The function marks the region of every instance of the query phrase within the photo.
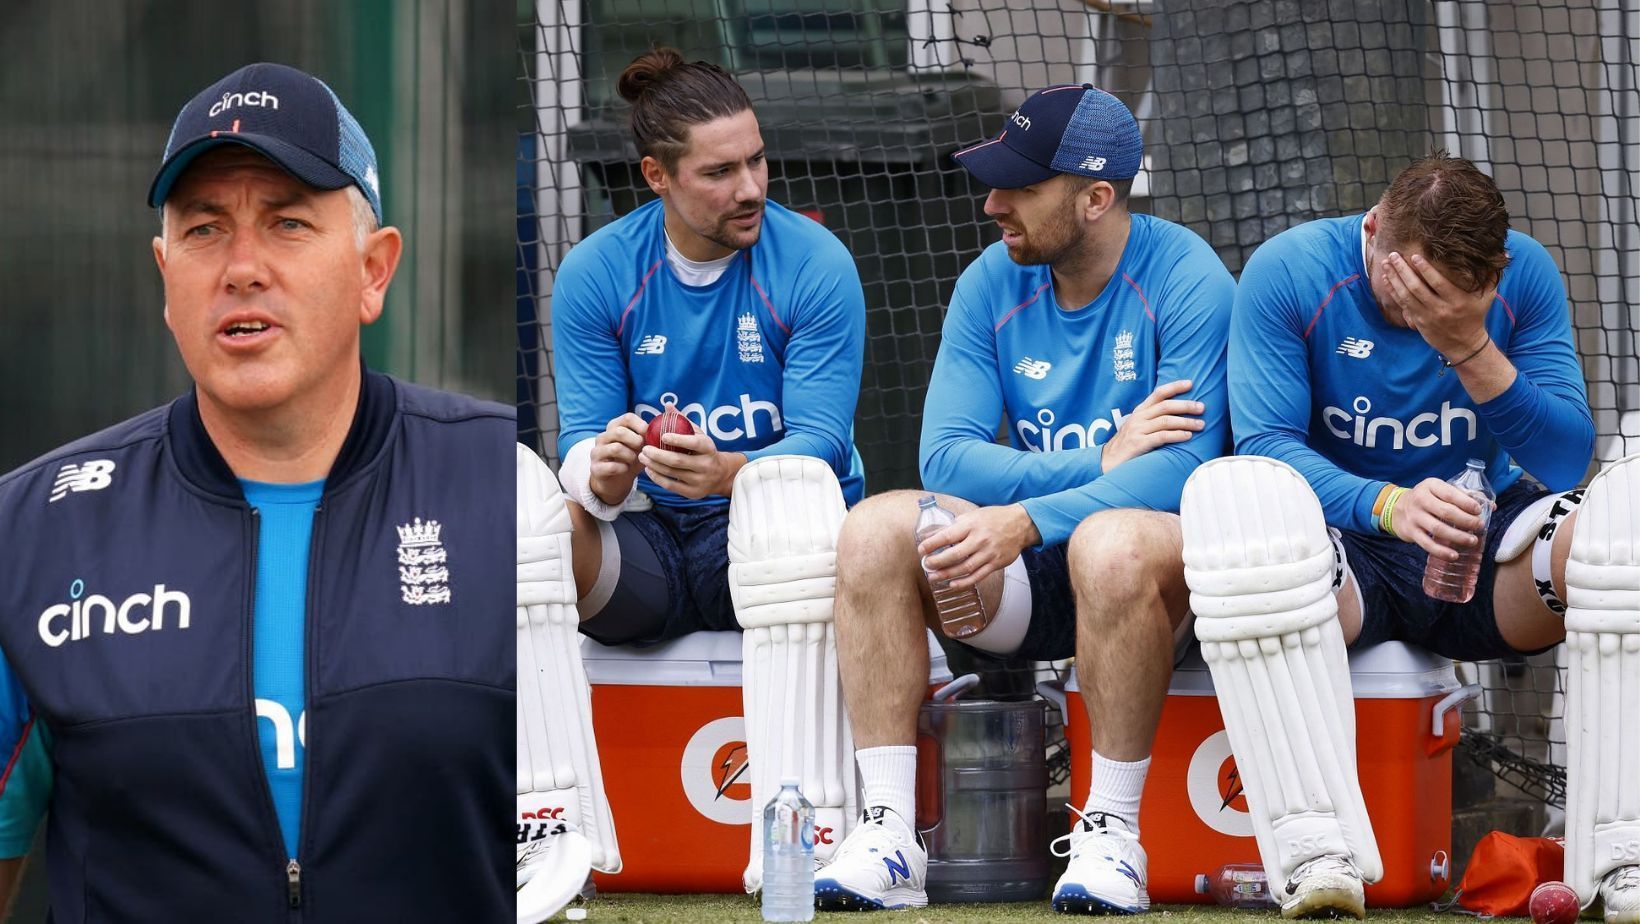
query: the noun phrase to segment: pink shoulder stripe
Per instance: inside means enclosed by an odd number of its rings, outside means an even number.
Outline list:
[[[625,307],[620,317],[616,333],[617,338],[621,337],[626,319],[641,296],[649,280],[664,260],[664,257],[655,262],[645,273],[637,289]]]
[[[1154,324],[1156,322],[1156,318],[1146,297],[1139,285],[1127,274],[1123,273],[1122,278],[1136,293],[1141,301],[1146,314]]]
[[[749,251],[742,251],[748,264],[748,276],[754,288],[761,298],[770,316],[778,327],[789,336],[791,332],[789,328],[782,320],[778,314],[769,297],[750,270],[750,263],[751,259]]]
[[[1308,339],[1325,308],[1340,288],[1355,281],[1360,278],[1360,274],[1356,273],[1349,276],[1333,285],[1316,310],[1309,324],[1303,334],[1303,339]]]
[[[24,726],[3,773],[0,777],[0,793],[3,793],[11,775],[20,758],[23,749],[29,739],[35,720],[31,710],[30,718]]]
[[[1037,288],[1029,298],[1017,305],[1004,315],[1002,319],[997,322],[993,329],[994,334],[1009,320],[1022,309],[1037,300],[1043,291],[1053,283],[1051,279]]]

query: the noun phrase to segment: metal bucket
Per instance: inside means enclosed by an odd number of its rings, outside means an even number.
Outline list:
[[[918,825],[928,849],[929,863],[926,889],[931,902],[995,902],[1032,900],[1044,896],[1050,884],[1046,799],[1048,779],[1045,761],[1044,702],[955,701],[954,697],[978,679],[969,674],[937,692],[935,701],[922,704],[918,720]]]

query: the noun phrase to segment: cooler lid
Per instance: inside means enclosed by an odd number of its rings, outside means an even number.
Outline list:
[[[1460,687],[1453,664],[1450,660],[1418,647],[1397,641],[1390,641],[1349,652],[1349,660],[1354,696],[1366,699],[1419,699],[1433,695],[1443,695]],[[1199,645],[1193,644],[1172,675],[1169,691],[1171,695],[1214,695],[1210,672],[1201,655]],[[1078,690],[1073,671],[1066,690]]]
[[[737,686],[741,685],[742,635],[739,631],[699,631],[658,645],[642,648],[627,646],[606,646],[583,636],[581,640],[583,662],[590,684],[673,686]],[[930,683],[945,683],[953,679],[943,652],[930,631],[925,633],[930,659]]]

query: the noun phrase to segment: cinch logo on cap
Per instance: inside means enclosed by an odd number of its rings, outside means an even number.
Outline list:
[[[268,107],[277,110],[279,106],[279,101],[277,97],[267,91],[250,91],[243,93],[224,93],[221,99],[210,108],[209,116],[214,117],[236,106]]]

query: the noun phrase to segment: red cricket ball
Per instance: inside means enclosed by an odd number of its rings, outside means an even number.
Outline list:
[[[692,451],[663,444],[661,437],[666,433],[674,433],[688,435],[695,433],[695,429],[687,417],[669,405],[663,413],[651,419],[647,428],[645,439],[646,445],[692,455]]]
[[[1528,910],[1534,924],[1574,924],[1579,917],[1580,903],[1574,890],[1562,881],[1550,881],[1538,885],[1530,895]]]

